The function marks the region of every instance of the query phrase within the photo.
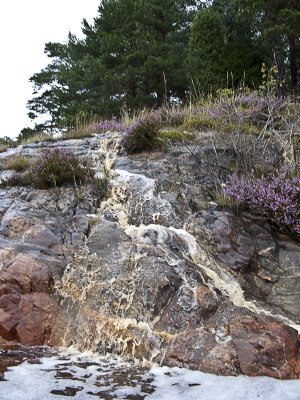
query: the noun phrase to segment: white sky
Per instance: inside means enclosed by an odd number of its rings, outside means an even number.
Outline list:
[[[81,22],[84,17],[91,23],[97,15],[97,9],[101,0],[0,0],[0,53],[1,57],[0,68],[0,137],[7,136],[16,137],[24,126],[33,126],[27,114],[26,102],[32,98],[32,86],[29,79],[33,74],[40,71],[50,61],[44,53],[44,44],[49,41],[56,42],[65,42],[69,31],[79,36],[81,35]]]

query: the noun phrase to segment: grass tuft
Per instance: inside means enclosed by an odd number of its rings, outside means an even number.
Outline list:
[[[25,156],[19,155],[8,157],[0,161],[0,170],[14,170],[18,172],[24,171],[29,169],[31,162],[30,163],[30,158]]]

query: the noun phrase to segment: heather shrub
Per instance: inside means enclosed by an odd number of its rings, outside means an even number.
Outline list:
[[[184,124],[186,128],[197,129],[204,129],[215,130],[223,132],[239,132],[249,134],[259,134],[264,129],[268,128],[274,117],[278,120],[287,102],[282,98],[271,97],[263,96],[255,92],[250,93],[238,92],[231,92],[221,91],[217,97],[203,99],[192,106]]]
[[[112,132],[123,132],[126,130],[126,126],[124,122],[116,119],[109,120],[104,120],[100,122],[92,122],[86,125],[68,131],[63,135],[63,139],[79,139],[87,137],[91,137],[94,134]]]
[[[122,132],[126,131],[126,126],[125,122],[119,120],[113,119],[109,120],[104,120],[99,123],[90,128],[95,130],[94,131],[97,133],[116,132]]]
[[[160,121],[155,113],[150,113],[136,119],[133,123],[131,123],[127,129],[123,139],[122,144],[126,152],[130,154],[136,153],[161,147],[163,142],[159,138],[159,132],[161,125]]]
[[[295,174],[291,168],[286,167],[278,172],[272,170],[259,176],[240,176],[235,173],[231,175],[224,190],[224,194],[231,197],[239,204],[247,207],[257,214],[267,218],[286,232],[300,234],[300,178]]]
[[[31,185],[32,182],[31,181],[30,173],[26,172],[16,172],[11,176],[5,179],[0,182],[0,186],[1,188],[5,188],[15,186],[27,186]]]
[[[160,127],[177,127],[182,125],[185,121],[188,115],[189,111],[188,107],[182,106],[173,107],[169,107],[165,106],[160,108],[156,110],[152,110],[150,113],[151,117],[156,120]]]
[[[39,188],[47,188],[53,186],[61,186],[62,184],[86,181],[91,175],[89,168],[83,166],[73,152],[69,151],[70,150],[55,148],[57,149],[50,149],[44,150],[40,156],[32,165],[30,169],[30,175],[32,183]]]

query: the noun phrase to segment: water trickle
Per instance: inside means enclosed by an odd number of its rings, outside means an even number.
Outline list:
[[[202,248],[177,215],[171,203],[157,191],[156,180],[147,176],[120,169],[112,170],[117,155],[115,148],[108,139],[98,152],[97,167],[100,172],[105,168],[109,172],[110,178],[108,196],[93,217],[93,221],[85,247],[77,251],[65,272],[61,284],[57,289],[67,322],[63,334],[62,344],[66,346],[74,345],[81,350],[89,349],[104,354],[108,352],[142,360],[160,362],[164,359],[167,346],[183,331],[197,327],[202,317],[198,319],[199,295],[207,290],[211,300],[204,312],[213,313],[218,303],[219,294],[229,299],[234,306],[245,308],[256,314],[264,314],[293,325],[293,321],[264,309],[245,299],[244,293],[238,281],[229,271],[224,269]],[[221,328],[215,332],[216,343],[227,343],[232,339]],[[165,326],[163,322],[167,314],[173,322],[172,328]],[[187,322],[176,320],[176,314],[186,315]]]

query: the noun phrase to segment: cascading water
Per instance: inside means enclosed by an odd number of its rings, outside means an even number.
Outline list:
[[[272,316],[291,325],[297,325],[284,316],[275,315],[245,299],[243,291],[239,283],[231,273],[221,268],[213,258],[198,244],[196,240],[187,230],[185,223],[177,216],[171,203],[159,194],[156,189],[156,180],[144,175],[120,169],[113,169],[116,159],[116,150],[111,145],[111,141],[107,140],[93,157],[100,162],[97,167],[100,175],[104,165],[110,176],[108,197],[101,205],[91,224],[90,233],[84,248],[78,250],[65,272],[57,291],[61,299],[61,306],[67,316],[68,323],[64,333],[62,342],[64,346],[73,345],[82,350],[87,349],[102,353],[109,352],[148,361],[163,362],[166,350],[176,335],[193,326],[191,321],[169,328],[159,322],[172,297],[176,296],[178,312],[196,315],[199,304],[197,297],[199,285],[205,286],[210,295],[213,310],[220,294],[230,300],[234,306],[245,308],[254,313]]]
[[[221,400],[230,398],[251,400],[260,396],[268,400],[278,400],[283,398],[298,399],[299,381],[279,382],[270,378],[218,377],[171,366],[181,366],[226,375],[235,375],[241,373],[272,376],[278,378],[297,377],[293,341],[297,344],[295,332],[275,321],[281,321],[289,325],[297,325],[285,314],[280,315],[247,299],[236,275],[216,260],[199,239],[191,233],[190,224],[194,217],[193,212],[187,203],[184,179],[174,174],[171,182],[162,182],[155,177],[166,164],[156,160],[152,163],[145,154],[131,159],[117,156],[119,137],[107,134],[101,138],[99,149],[90,151],[96,174],[100,181],[109,180],[107,197],[96,210],[86,212],[85,242],[77,246],[61,277],[55,280],[55,296],[60,305],[49,343],[62,346],[54,355],[47,349],[20,349],[0,351],[0,356],[8,360],[8,367],[23,361],[21,366],[12,367],[0,383],[0,399],[49,399],[70,396],[76,399],[85,399],[91,396],[104,399],[182,399],[207,399],[217,397]],[[244,360],[244,340],[249,351],[250,364],[261,364],[263,368],[253,371]],[[270,344],[279,338],[283,342],[274,347],[279,360],[268,359]],[[36,376],[40,384],[36,395],[22,386],[31,387],[31,376]],[[155,172],[146,173],[140,166],[148,163],[153,165]],[[166,364],[166,367],[148,369],[155,364]],[[259,352],[253,354],[252,344]],[[265,326],[260,316],[267,318]],[[77,352],[92,351],[89,355]]]

